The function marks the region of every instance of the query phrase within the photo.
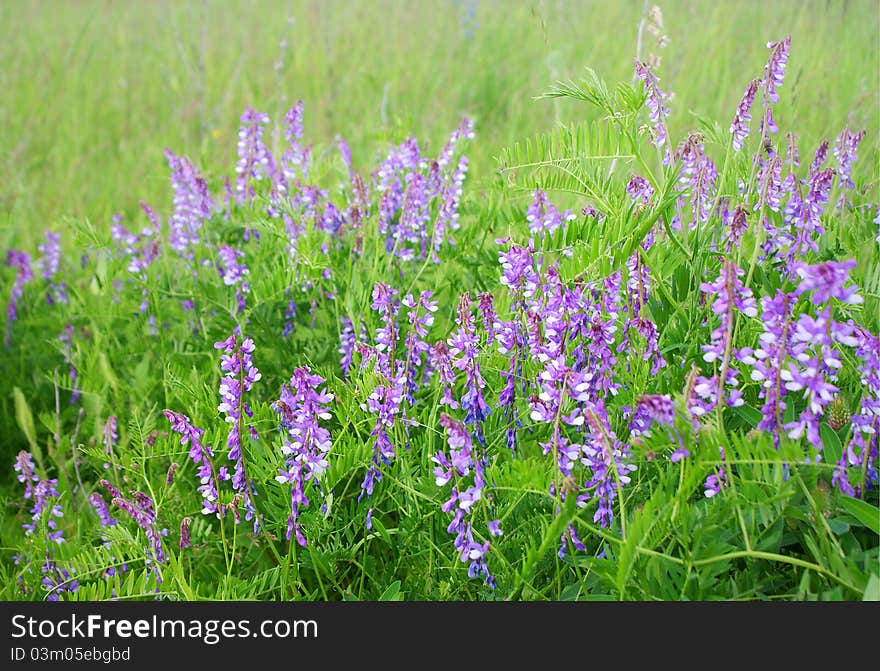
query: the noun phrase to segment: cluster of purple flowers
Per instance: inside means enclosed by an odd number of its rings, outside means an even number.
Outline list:
[[[245,296],[250,290],[249,284],[244,278],[249,274],[249,270],[245,264],[239,260],[244,257],[244,252],[229,245],[221,244],[218,248],[219,261],[217,265],[218,273],[225,286],[232,286],[236,287],[237,312],[242,313],[246,308],[246,301]]]
[[[7,253],[5,265],[15,269],[16,273],[7,310],[7,320],[5,340],[5,346],[10,347],[12,336],[12,327],[18,316],[18,303],[23,294],[24,286],[34,278],[30,255],[22,251],[11,249]]]
[[[485,584],[494,589],[497,583],[488,568],[487,555],[490,545],[489,539],[480,544],[473,537],[473,515],[480,501],[484,499],[483,492],[486,486],[484,461],[473,445],[471,436],[464,424],[443,413],[440,417],[440,424],[446,429],[449,452],[440,451],[431,459],[436,465],[433,471],[437,487],[442,487],[452,481],[451,497],[441,506],[444,513],[453,512],[453,518],[447,528],[447,532],[455,535],[454,547],[458,551],[460,562],[469,563],[468,576],[472,579],[483,575]],[[488,522],[488,534],[498,537],[502,534],[498,519]]]
[[[570,209],[564,212],[560,212],[553,203],[549,201],[546,193],[541,190],[535,190],[532,202],[527,210],[526,220],[531,233],[536,236],[545,232],[552,234],[557,230],[563,227],[569,222],[575,220],[575,216]]]
[[[36,468],[31,453],[22,451],[17,455],[14,465],[18,481],[24,485],[24,499],[34,501],[30,513],[30,521],[23,523],[26,537],[39,537],[57,544],[65,542],[63,530],[58,527],[57,519],[63,518],[63,511],[59,501],[61,495],[57,488],[57,479],[42,479],[36,473]],[[70,570],[60,567],[53,558],[51,549],[47,543],[41,567],[41,583],[47,594],[47,601],[58,601],[62,592],[76,592],[79,586],[78,581],[73,578]],[[24,558],[19,554],[16,558],[16,564]]]
[[[659,79],[648,64],[636,60],[634,65],[637,78],[642,82],[646,98],[646,104],[649,110],[649,118],[652,124],[651,141],[657,148],[663,150],[663,165],[670,165],[672,158],[668,146],[668,133],[666,125],[666,119],[669,114],[669,109],[665,104],[668,96],[659,88]]]
[[[235,463],[232,479],[233,489],[241,495],[246,512],[246,520],[254,520],[254,530],[258,529],[260,524],[252,498],[254,493],[253,483],[248,479],[242,445],[243,435],[246,423],[244,417],[253,418],[253,413],[244,395],[252,390],[253,384],[261,379],[261,374],[253,363],[252,354],[255,348],[252,338],[245,338],[239,343],[238,335],[234,333],[225,340],[215,343],[215,349],[222,350],[221,359],[221,371],[225,373],[221,379],[219,393],[222,400],[217,410],[225,415],[226,421],[232,425],[227,435],[228,458]],[[247,426],[252,438],[259,438],[253,426]],[[238,509],[233,511],[238,522]]]
[[[164,529],[160,530],[157,523],[157,515],[153,501],[150,497],[139,491],[131,491],[131,499],[124,497],[118,489],[107,480],[101,480],[100,484],[106,489],[112,500],[112,504],[127,513],[145,533],[148,544],[146,550],[146,566],[155,576],[157,584],[162,583],[161,566],[166,561],[166,557],[162,539],[166,532]]]
[[[171,173],[171,182],[173,194],[173,211],[168,220],[169,230],[169,244],[174,251],[187,258],[192,258],[191,247],[199,243],[199,232],[205,221],[211,218],[214,205],[205,180],[187,157],[178,156],[166,149],[166,155]]]
[[[202,442],[203,430],[193,425],[188,416],[165,409],[164,414],[171,424],[171,429],[180,435],[180,445],[185,446],[189,445],[189,457],[197,467],[197,473],[200,483],[198,489],[202,498],[202,514],[214,514],[222,518],[224,508],[220,505],[219,488],[219,483],[229,479],[228,470],[224,466],[216,473],[213,461],[213,451],[210,445],[206,445]]]
[[[291,484],[291,514],[288,519],[287,536],[288,541],[295,534],[298,543],[305,547],[307,543],[299,521],[301,510],[310,504],[305,491],[310,480],[320,489],[320,479],[329,466],[326,456],[331,447],[330,431],[320,425],[320,420],[326,421],[332,418],[327,406],[335,396],[320,388],[325,381],[323,377],[312,373],[306,366],[295,369],[288,386],[283,384],[280,397],[272,406],[279,415],[281,428],[286,433],[281,449],[285,459],[285,467],[280,469],[276,481]]]
[[[61,234],[47,230],[45,234],[45,241],[37,247],[43,256],[36,262],[42,277],[50,283],[46,294],[47,304],[52,305],[59,303],[64,304],[69,301],[66,283],[62,281],[58,282],[53,281],[59,271],[61,256]]]

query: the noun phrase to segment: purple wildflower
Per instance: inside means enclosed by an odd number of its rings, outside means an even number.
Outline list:
[[[635,60],[635,74],[643,84],[646,95],[646,104],[649,110],[649,118],[653,125],[651,141],[658,149],[663,148],[663,165],[670,165],[671,157],[667,144],[668,134],[666,127],[666,118],[670,111],[665,105],[666,95],[659,87],[659,80],[648,64]]]
[[[255,348],[252,338],[245,338],[239,343],[235,333],[224,341],[215,343],[215,348],[223,351],[221,358],[221,371],[226,372],[220,383],[221,402],[217,410],[226,415],[226,421],[232,424],[227,436],[228,459],[236,463],[232,478],[233,489],[242,494],[248,520],[253,519],[255,530],[260,526],[252,500],[253,488],[247,476],[241,440],[246,422],[242,414],[250,418],[253,414],[248,403],[244,398],[244,394],[251,391],[253,384],[261,379],[261,374],[253,363],[252,354]]]
[[[768,98],[771,102],[775,103],[779,101],[779,97],[776,89],[782,85],[784,81],[785,72],[791,45],[791,38],[789,36],[778,42],[768,42],[767,47],[771,52],[768,62],[765,66],[764,71],[764,79],[763,84]]]
[[[340,365],[344,379],[347,378],[352,364],[352,359],[356,341],[353,323],[349,318],[343,316],[340,318],[342,325],[342,329],[340,332],[340,345],[338,351],[341,356],[340,361]]]
[[[711,344],[703,346],[703,359],[709,363],[721,361],[720,386],[729,385],[736,387],[738,383],[735,369],[731,368],[732,339],[735,316],[734,308],[748,317],[756,317],[758,313],[756,303],[750,288],[744,287],[740,278],[746,273],[730,261],[725,261],[720,276],[712,283],[703,283],[700,288],[702,292],[715,296],[712,306],[713,312],[720,316],[721,323],[711,334]],[[741,393],[735,389],[728,394],[726,403],[731,406],[742,405]]]
[[[558,229],[564,227],[566,223],[575,220],[575,216],[570,209],[562,213],[549,200],[546,193],[541,190],[536,190],[533,194],[533,200],[528,209],[526,218],[529,229],[533,235],[544,232],[552,234]]]
[[[637,205],[647,205],[650,201],[654,194],[654,190],[650,183],[643,177],[636,175],[632,175],[627,185],[626,190],[627,194],[632,198]]]
[[[100,484],[106,489],[112,498],[112,503],[125,512],[143,529],[148,540],[147,555],[147,562],[148,568],[156,573],[157,582],[161,582],[160,565],[164,563],[166,558],[162,540],[162,534],[157,525],[156,512],[152,499],[141,492],[136,491],[132,492],[133,499],[125,498],[108,480],[101,480]]]
[[[168,222],[170,230],[169,243],[174,250],[183,256],[192,258],[191,246],[199,243],[199,231],[206,220],[210,218],[214,206],[206,182],[188,158],[177,156],[167,148],[165,152],[172,173],[171,180],[173,192],[173,212]]]
[[[10,249],[7,253],[7,257],[5,262],[7,266],[15,268],[16,272],[16,277],[13,285],[9,302],[7,309],[7,324],[5,344],[8,348],[11,343],[12,331],[12,327],[18,316],[17,309],[19,301],[23,293],[24,286],[33,279],[34,276],[31,267],[31,258],[26,252]]]
[[[179,532],[179,551],[190,547],[191,543],[190,529],[191,519],[190,517],[185,517],[181,520]]]
[[[707,477],[704,486],[704,494],[706,498],[711,498],[719,493],[727,482],[727,475],[724,469],[726,458],[724,448],[719,446],[719,450],[721,458],[722,465]]]
[[[273,160],[263,140],[266,125],[269,121],[268,115],[260,113],[248,106],[241,117],[241,124],[238,136],[238,161],[235,169],[236,173],[235,194],[238,203],[242,204],[253,199],[255,192],[253,182],[257,182],[266,177],[270,177],[274,169]]]
[[[446,428],[449,452],[440,451],[431,459],[436,465],[434,471],[436,485],[441,487],[454,480],[450,498],[440,507],[445,512],[453,512],[453,518],[446,531],[455,535],[454,546],[458,552],[460,562],[469,563],[468,576],[472,579],[483,575],[485,584],[494,590],[496,583],[489,570],[486,558],[491,542],[478,543],[473,536],[473,514],[477,503],[483,499],[483,490],[486,484],[482,459],[475,453],[470,434],[464,424],[443,413],[440,418],[440,425]],[[499,522],[489,522],[489,533],[494,536],[500,535]]]
[[[850,259],[843,262],[828,261],[811,266],[800,262],[796,263],[794,267],[795,274],[800,278],[797,295],[812,290],[812,300],[815,305],[823,304],[834,298],[844,303],[851,304],[860,304],[864,301],[857,293],[858,287],[854,285],[844,287],[849,280],[849,271],[857,265],[856,260]]]
[[[189,457],[197,466],[197,473],[200,483],[198,490],[202,497],[202,514],[210,514],[215,513],[218,517],[222,516],[223,509],[219,504],[219,480],[214,468],[212,447],[202,443],[203,430],[192,425],[191,420],[185,415],[166,409],[163,413],[171,424],[171,429],[180,435],[180,445],[185,446],[189,445]]]
[[[735,115],[730,127],[730,132],[733,136],[733,149],[738,152],[742,149],[743,143],[749,132],[749,123],[751,119],[751,110],[761,80],[755,79],[749,83],[744,94],[742,99],[739,104]]]
[[[288,541],[295,533],[298,544],[305,547],[307,542],[299,522],[300,511],[310,504],[306,494],[306,485],[310,480],[320,489],[320,478],[329,466],[326,456],[331,446],[330,432],[320,425],[319,420],[328,420],[332,417],[327,407],[335,396],[319,388],[325,381],[323,377],[311,373],[308,367],[298,367],[290,380],[290,387],[283,384],[280,399],[273,404],[273,409],[281,415],[280,423],[286,434],[281,450],[285,457],[285,466],[275,478],[278,482],[291,484],[291,514],[288,519],[287,536]]]
[[[478,337],[472,320],[470,295],[465,293],[459,301],[457,322],[459,328],[448,341],[450,358],[454,367],[465,372],[465,391],[461,398],[461,407],[466,413],[465,422],[476,425],[477,436],[482,440],[482,432],[479,425],[484,422],[490,411],[483,396],[483,390],[486,384],[482,376],[478,359]]]
[[[112,526],[117,524],[117,520],[112,517],[108,505],[102,496],[99,493],[95,492],[90,495],[89,500],[99,517],[102,527]]]

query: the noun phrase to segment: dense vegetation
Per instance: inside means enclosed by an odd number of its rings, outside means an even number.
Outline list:
[[[832,135],[788,98],[798,66],[792,38],[775,34],[755,66],[718,57],[717,68],[736,71],[725,109],[713,109],[695,88],[667,94],[664,18],[653,8],[640,19],[636,60],[614,85],[597,72],[558,81],[537,103],[580,119],[519,140],[500,152],[482,139],[482,125],[466,116],[436,145],[392,127],[375,163],[363,139],[308,143],[308,97],[271,116],[248,104],[239,120],[235,165],[214,173],[175,149],[166,149],[168,205],[118,203],[108,224],[67,217],[34,239],[21,232],[6,252],[2,295],[8,306],[0,370],[7,380],[0,455],[8,465],[0,583],[4,599],[166,598],[171,599],[880,599],[877,451],[880,426],[880,268],[876,129],[840,117]]]

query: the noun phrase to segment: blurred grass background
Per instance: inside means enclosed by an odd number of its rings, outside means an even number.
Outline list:
[[[583,105],[533,100],[558,79],[577,78],[588,65],[610,82],[631,78],[639,23],[648,5],[642,0],[616,2],[577,0],[299,0],[295,1],[197,0],[4,0],[0,5],[0,63],[0,244],[33,248],[44,227],[64,228],[63,217],[87,218],[101,226],[116,212],[133,212],[141,198],[167,213],[171,201],[164,147],[192,156],[212,181],[232,172],[239,115],[248,103],[278,119],[297,98],[306,102],[306,139],[325,146],[339,133],[351,143],[357,165],[368,167],[386,139],[413,133],[434,151],[464,113],[476,119],[478,144],[469,151],[475,176],[489,175],[501,146],[593,113]],[[726,128],[749,79],[760,76],[767,55],[766,42],[792,35],[791,57],[777,121],[784,130],[793,129],[802,139],[802,160],[807,160],[820,139],[835,137],[845,123],[869,130],[858,160],[876,180],[880,60],[880,5],[874,0],[728,0],[668,0],[660,3],[669,45],[658,51],[646,35],[643,51],[661,54],[661,86],[674,93],[670,123],[675,143],[694,123],[691,111],[717,119]]]

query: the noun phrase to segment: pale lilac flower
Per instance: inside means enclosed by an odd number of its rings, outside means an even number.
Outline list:
[[[15,268],[16,275],[7,309],[7,323],[5,344],[8,348],[11,344],[12,326],[18,317],[17,308],[25,286],[34,276],[31,267],[31,257],[25,252],[11,249],[7,251],[6,266]]]
[[[214,205],[205,180],[187,157],[178,157],[167,148],[165,152],[171,172],[171,179],[173,194],[173,212],[168,221],[170,230],[169,241],[170,247],[184,257],[192,258],[191,247],[199,243],[199,232],[205,221],[211,217]]]
[[[307,366],[295,369],[288,386],[282,385],[280,399],[273,404],[273,408],[280,416],[280,424],[286,435],[281,450],[285,458],[285,466],[275,478],[278,482],[291,484],[291,513],[288,518],[287,537],[289,541],[294,534],[301,547],[307,544],[299,519],[302,509],[309,505],[306,490],[307,483],[311,481],[321,492],[320,479],[329,466],[326,456],[331,447],[331,438],[328,430],[320,425],[320,420],[327,421],[332,418],[327,406],[335,397],[321,387],[325,381],[323,377],[312,373]]]
[[[225,374],[221,380],[220,387],[221,402],[217,410],[226,415],[226,421],[232,424],[227,435],[228,458],[236,464],[232,478],[233,489],[242,494],[248,520],[253,519],[255,531],[259,526],[259,521],[252,501],[253,485],[247,475],[241,441],[246,421],[242,415],[253,417],[249,404],[245,399],[244,394],[251,391],[253,384],[261,379],[261,374],[253,363],[252,354],[255,348],[252,338],[244,338],[239,345],[237,335],[234,333],[224,341],[215,343],[215,348],[223,351],[221,358],[221,369]]]
[[[635,60],[635,74],[642,83],[646,94],[646,104],[649,110],[649,118],[653,125],[651,141],[658,148],[663,148],[663,165],[670,165],[671,157],[667,144],[668,134],[666,127],[666,119],[670,111],[665,105],[666,95],[659,87],[659,80],[648,64]]]
[[[164,414],[171,424],[171,429],[181,435],[180,444],[184,446],[189,445],[189,456],[197,466],[197,473],[200,483],[198,489],[202,497],[202,514],[215,514],[221,518],[224,510],[219,504],[219,481],[214,469],[212,447],[202,443],[203,430],[194,426],[186,415],[165,409]]]
[[[749,123],[751,119],[751,109],[761,80],[755,79],[750,82],[737,108],[736,113],[730,127],[730,132],[733,136],[733,149],[738,152],[742,149],[744,141],[749,132]]]

